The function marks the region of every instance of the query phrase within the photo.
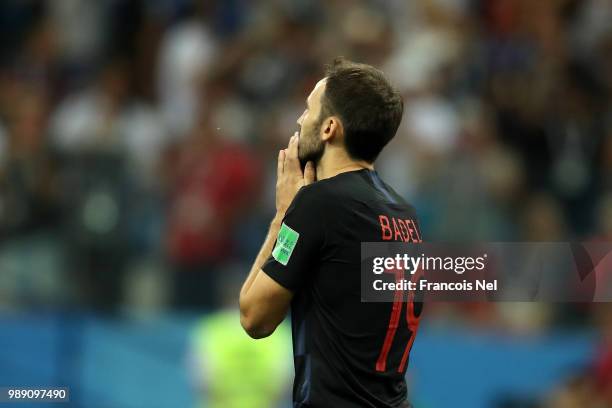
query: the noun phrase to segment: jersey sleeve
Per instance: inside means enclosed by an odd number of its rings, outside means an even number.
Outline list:
[[[319,190],[314,188],[313,184],[300,189],[287,211],[283,220],[271,255],[261,268],[265,273],[282,286],[294,292],[301,287],[315,268],[316,264],[321,258],[322,249],[325,241],[325,224],[324,220],[325,212],[321,195]]]

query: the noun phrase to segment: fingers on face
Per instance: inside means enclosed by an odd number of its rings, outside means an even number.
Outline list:
[[[282,175],[287,168],[287,166],[299,166],[298,153],[298,132],[295,132],[293,136],[290,139],[287,148],[279,151],[277,165],[277,173],[279,176]]]
[[[313,162],[308,162],[305,167],[304,174],[304,180],[306,185],[310,184],[314,182],[316,177],[315,170],[315,168]]]
[[[285,158],[286,154],[284,149],[279,151],[278,159],[277,164],[277,171],[278,175],[282,174],[284,170],[284,166]]]
[[[298,143],[299,139],[296,132],[290,139],[287,150],[286,154],[287,158],[288,159],[292,162],[298,160]]]

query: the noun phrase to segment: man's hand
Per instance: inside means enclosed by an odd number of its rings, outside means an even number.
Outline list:
[[[270,256],[279,231],[282,218],[300,188],[305,185],[313,183],[315,179],[315,171],[313,163],[308,162],[303,173],[298,158],[298,136],[296,132],[289,142],[287,149],[281,150],[278,157],[276,196],[277,213],[270,226],[270,230],[262,247],[241,290],[240,297],[241,324],[247,333],[254,338],[261,338],[270,335],[282,321],[289,308],[293,293],[262,272],[261,269],[265,262]]]
[[[305,167],[304,172],[302,172],[298,156],[298,136],[297,131],[290,139],[287,149],[281,150],[278,157],[276,193],[276,201],[277,217],[282,219],[286,211],[300,188],[315,181],[315,170],[313,162],[308,162]]]

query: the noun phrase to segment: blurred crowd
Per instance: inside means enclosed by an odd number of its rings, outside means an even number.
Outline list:
[[[406,111],[398,134],[376,164],[383,178],[416,206],[426,241],[519,241],[606,240],[612,236],[612,2],[605,0],[228,0],[224,1],[158,0],[41,1],[4,0],[0,6],[0,308],[77,307],[99,310],[211,310],[219,307],[238,276],[245,273],[265,235],[274,207],[275,156],[294,131],[309,91],[323,73],[323,66],[339,55],[380,67],[403,94]],[[588,307],[529,305],[438,307],[431,315],[514,332],[540,331],[553,325],[612,327]],[[597,378],[603,378],[610,399],[612,360],[609,348],[602,352]],[[580,380],[565,391],[582,390]]]

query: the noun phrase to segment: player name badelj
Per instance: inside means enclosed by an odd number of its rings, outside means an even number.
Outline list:
[[[476,280],[473,282],[468,282],[466,279],[461,282],[430,282],[424,279],[415,282],[405,279],[403,279],[397,282],[384,282],[381,280],[373,280],[373,287],[375,291],[416,291],[414,290],[424,291],[498,291],[497,279],[491,281],[483,280]]]

